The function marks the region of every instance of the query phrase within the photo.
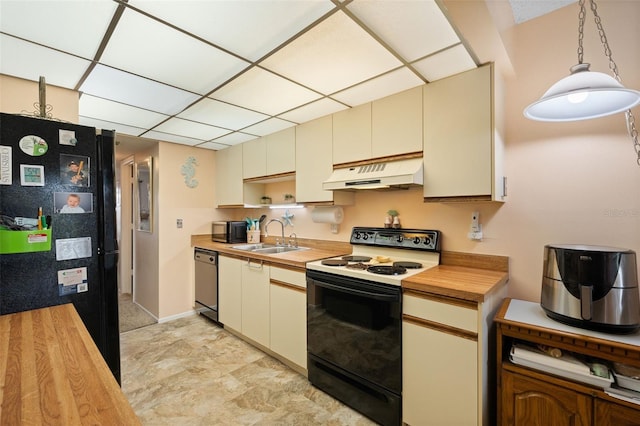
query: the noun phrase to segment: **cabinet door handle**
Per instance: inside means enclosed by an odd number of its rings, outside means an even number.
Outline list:
[[[247,259],[247,267],[249,268],[258,269],[262,269],[263,267],[263,262],[264,261],[260,260],[260,264],[257,266],[252,266],[251,261],[251,259]]]

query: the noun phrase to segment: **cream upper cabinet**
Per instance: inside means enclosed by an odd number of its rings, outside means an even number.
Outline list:
[[[243,261],[239,259],[227,257],[222,255],[218,257],[218,272],[219,312],[219,321],[227,327],[235,330],[239,332],[242,330],[242,265]]]
[[[423,100],[422,85],[372,102],[371,109],[372,118],[371,143],[371,158],[377,158],[423,151],[422,111],[423,107]]]
[[[295,127],[291,127],[283,130],[266,136],[266,175],[274,175],[295,172],[296,168],[295,147]]]
[[[367,103],[359,106],[332,114],[333,124],[333,164],[339,164],[369,159],[372,155],[371,146],[371,103]]]
[[[243,160],[242,164],[243,172],[243,179],[265,176],[267,174],[266,161],[266,155],[267,149],[266,136],[242,143],[243,153],[242,152]]]
[[[494,83],[493,68],[491,64],[428,84],[424,86],[424,193],[425,201],[440,201],[450,199],[460,199],[504,201],[504,188],[502,168],[502,144],[498,135],[494,130]]]
[[[235,145],[230,147],[216,152],[216,158],[215,162],[216,166],[216,180],[215,184],[216,192],[217,207],[232,206],[236,207],[243,205],[243,177],[242,173],[243,167],[243,149],[242,145]]]
[[[332,156],[332,116],[326,116],[296,126],[296,201],[300,203],[305,202],[310,203],[353,204],[353,193],[327,191],[322,189],[322,183],[333,173]]]

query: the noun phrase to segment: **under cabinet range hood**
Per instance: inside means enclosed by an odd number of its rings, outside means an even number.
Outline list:
[[[407,189],[411,187],[419,186],[423,186],[423,162],[422,158],[414,158],[401,160],[383,162],[379,162],[356,166],[335,169],[332,174],[323,184],[323,190],[346,190],[369,189]]]

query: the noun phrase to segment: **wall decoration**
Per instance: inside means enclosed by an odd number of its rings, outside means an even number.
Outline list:
[[[58,192],[54,192],[54,209],[55,213],[67,214],[68,213],[89,213],[93,212],[93,193]]]
[[[84,187],[88,187],[90,184],[89,178],[90,174],[90,168],[89,157],[73,155],[64,155],[63,153],[60,157],[60,182],[64,185],[70,185]]]
[[[287,226],[293,226],[292,220],[294,216],[294,214],[290,213],[291,212],[287,209],[282,217],[284,225]]]
[[[181,173],[185,178],[185,183],[187,187],[192,188],[196,188],[199,182],[194,178],[195,174],[195,166],[198,165],[195,157],[191,156],[187,158],[185,164],[181,168]]]
[[[0,146],[0,185],[12,185],[12,147],[8,146]]]
[[[29,165],[21,164],[20,166],[21,186],[44,186],[44,166],[40,165]]]

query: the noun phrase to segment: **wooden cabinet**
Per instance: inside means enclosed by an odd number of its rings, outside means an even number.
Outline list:
[[[495,132],[494,113],[495,109],[493,64],[455,75],[423,86],[424,112],[424,197],[426,201],[469,200],[484,200],[503,201],[505,196],[502,164],[503,150],[499,132]]]
[[[372,113],[371,154],[372,158],[386,157],[423,151],[423,131],[422,127],[423,115],[423,100],[422,85],[372,102],[371,113]]]
[[[219,321],[227,327],[238,331],[242,331],[242,260],[221,255],[218,258],[218,281],[219,315]]]
[[[272,266],[270,270],[270,349],[305,370],[307,363],[306,338],[306,283],[305,270],[291,267]]]
[[[215,178],[216,198],[218,207],[238,207],[243,205],[243,150],[242,145],[236,145],[216,152],[216,158],[215,162],[216,166]]]
[[[322,183],[333,173],[332,154],[332,116],[327,116],[301,124],[296,127],[296,201],[300,203],[343,204],[353,204],[353,194],[335,191],[327,191],[322,189]]]
[[[505,426],[530,425],[625,426],[640,426],[640,406],[608,395],[600,388],[512,363],[509,359],[509,352],[514,342],[549,345],[565,351],[600,359],[606,362],[620,362],[640,367],[640,346],[633,344],[622,336],[608,335],[606,340],[602,338],[603,334],[565,326],[548,318],[537,303],[506,299],[496,316],[497,332],[496,342],[497,354],[497,378],[498,424]]]
[[[266,176],[278,175],[286,173],[292,173],[296,171],[295,144],[295,127],[291,127],[266,136]]]
[[[502,418],[503,424],[513,426],[537,425],[572,426],[590,426],[592,415],[592,398],[588,395],[583,394],[525,376],[505,371],[502,376],[503,380],[503,407]]]
[[[332,114],[333,126],[333,165],[337,164],[346,163],[369,159],[372,157],[371,142],[371,134],[372,130],[371,119],[371,102]]]
[[[242,323],[241,331],[243,335],[256,342],[266,347],[269,347],[270,335],[269,308],[270,304],[269,293],[269,273],[270,267],[261,261],[248,259],[242,263],[241,271],[242,281],[241,309]]]

